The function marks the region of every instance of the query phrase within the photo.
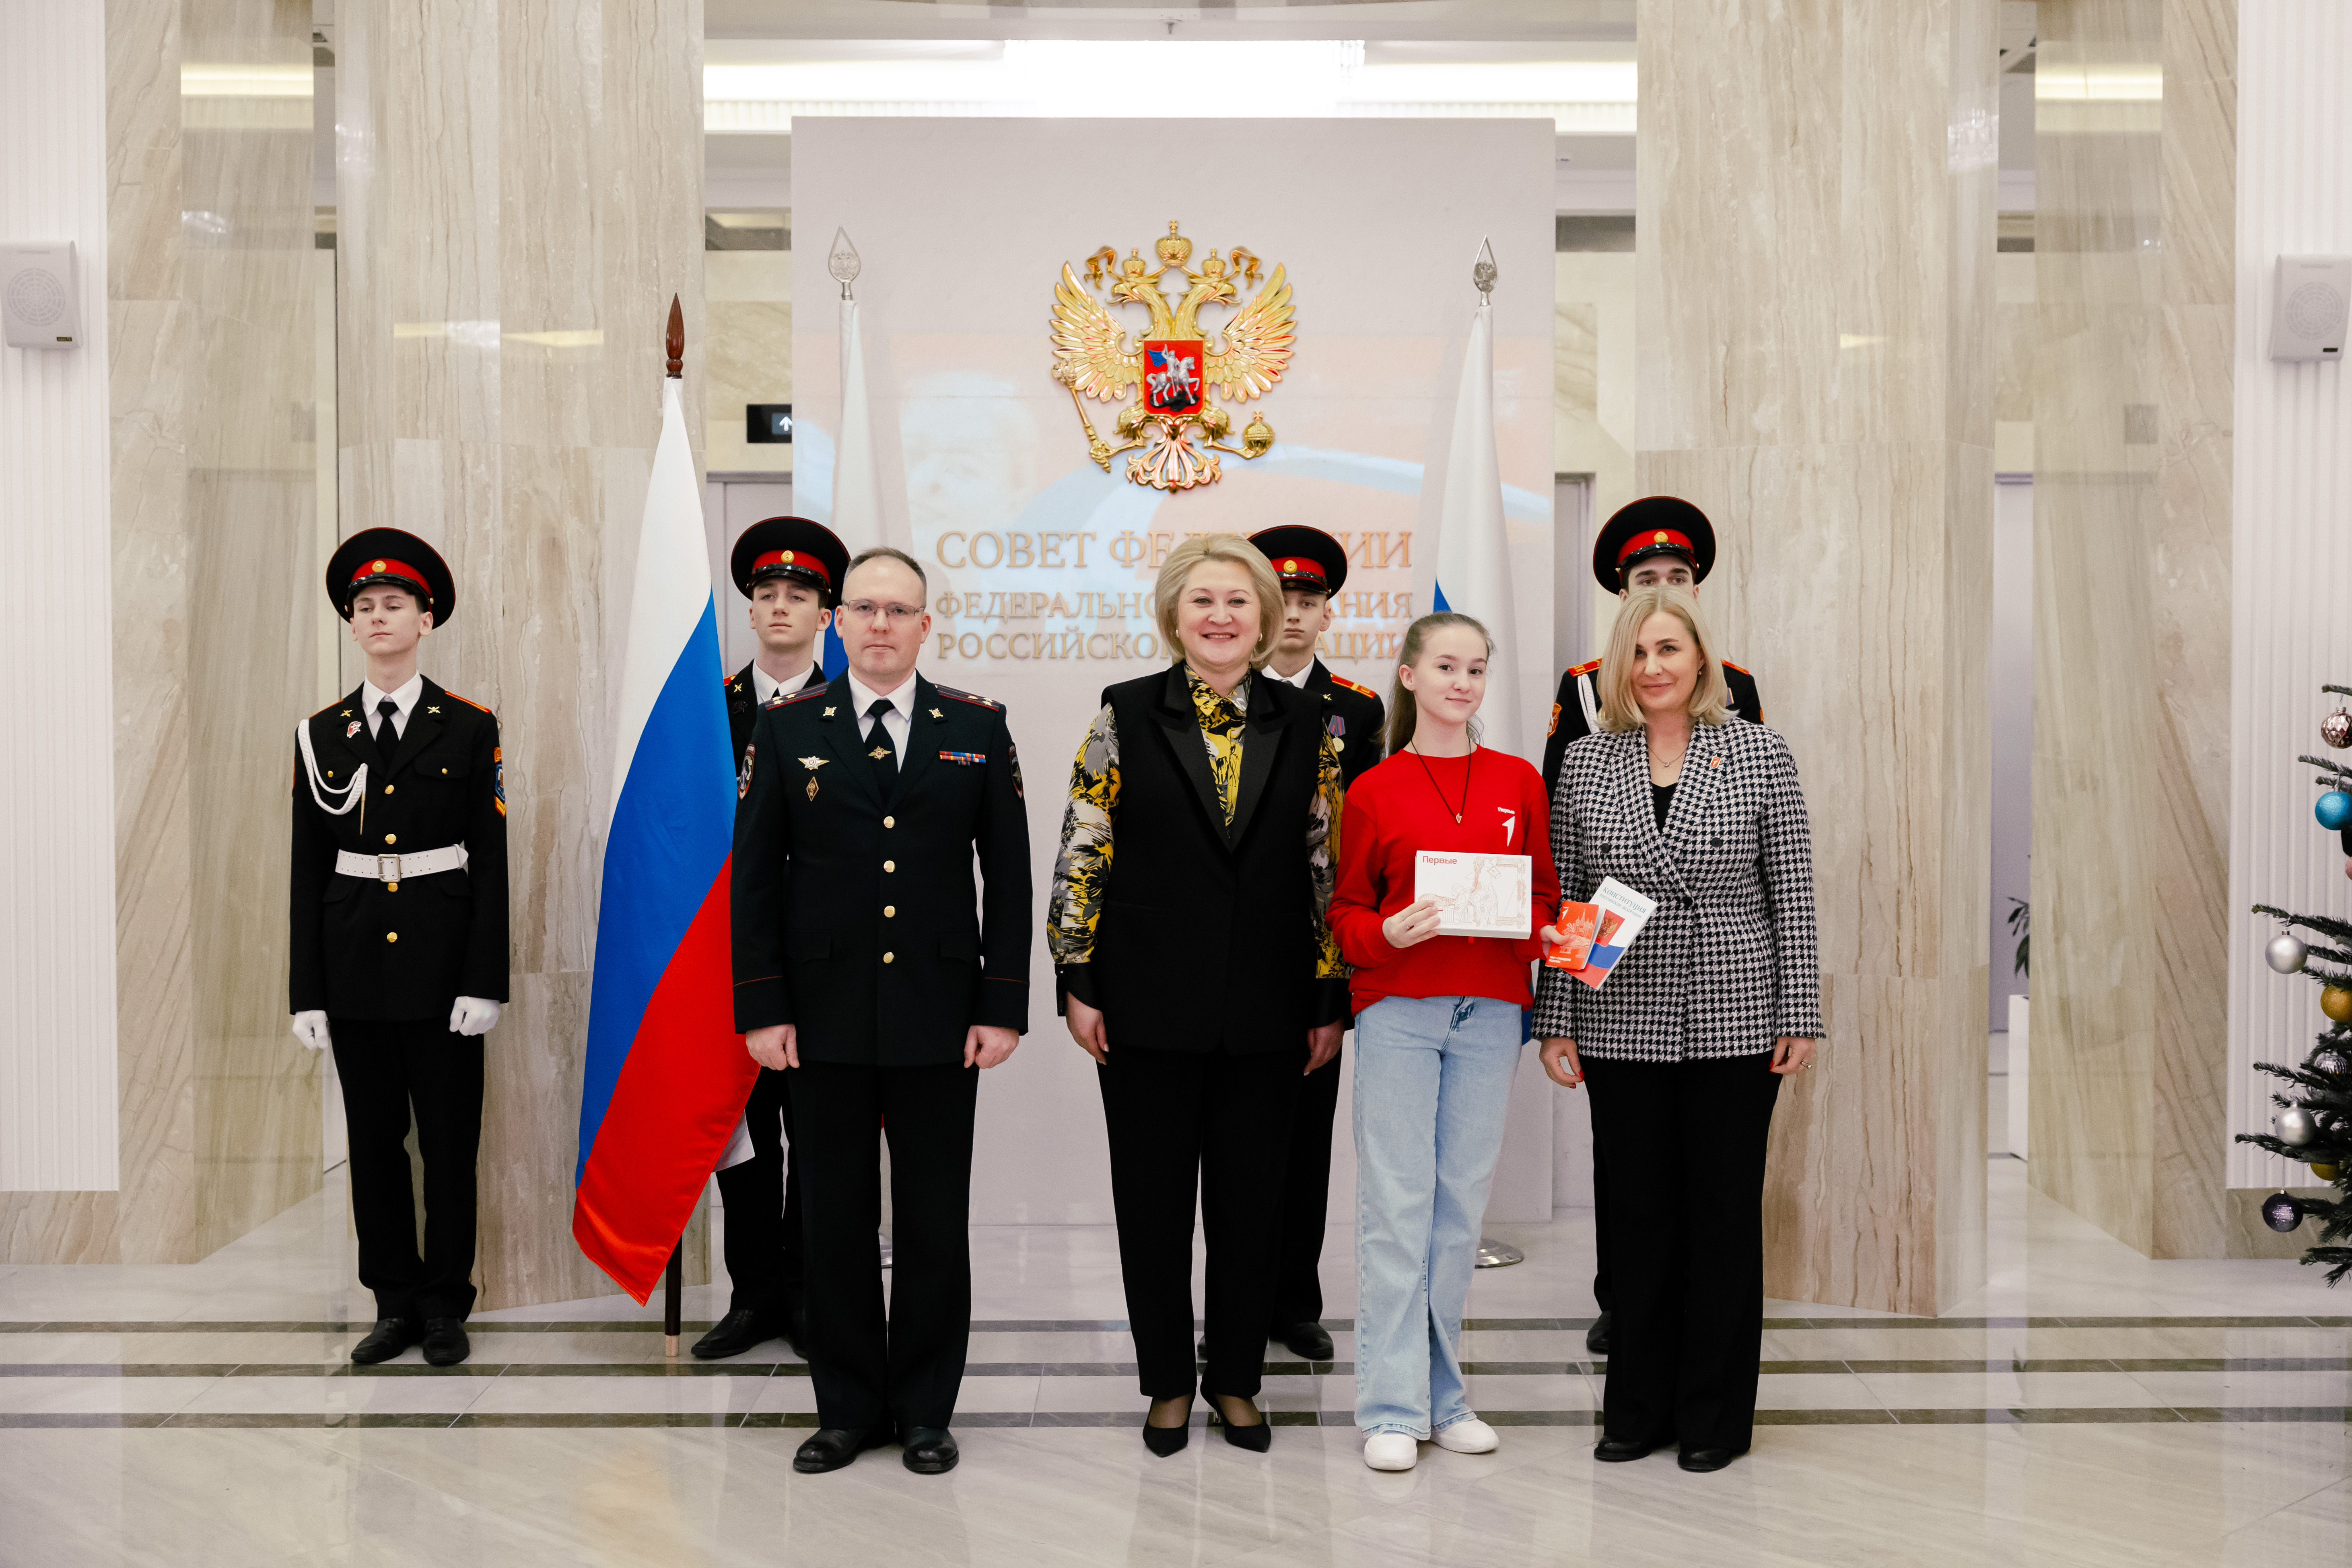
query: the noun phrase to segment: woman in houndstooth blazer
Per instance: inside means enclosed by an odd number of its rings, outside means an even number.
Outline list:
[[[1551,843],[1564,898],[1587,900],[1607,876],[1656,900],[1657,910],[1598,991],[1562,969],[1541,970],[1534,1024],[1547,1072],[1562,1086],[1589,1086],[1597,1152],[1607,1179],[1609,1267],[1618,1285],[1599,1459],[1630,1461],[1672,1441],[1685,1470],[1719,1469],[1751,1443],[1762,1327],[1761,1197],[1769,1126],[1781,1076],[1809,1068],[1822,1031],[1809,816],[1788,745],[1775,731],[1728,717],[1724,678],[1688,591],[1663,586],[1633,591],[1620,613],[1601,669],[1602,729],[1569,747],[1551,802]]]

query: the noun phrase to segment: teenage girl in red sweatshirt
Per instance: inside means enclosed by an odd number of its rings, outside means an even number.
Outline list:
[[[1477,746],[1474,719],[1484,698],[1491,640],[1479,622],[1455,613],[1424,616],[1407,630],[1389,711],[1388,758],[1359,777],[1348,792],[1330,927],[1350,965],[1357,1049],[1353,1072],[1353,1117],[1358,1162],[1357,1417],[1368,1465],[1381,1470],[1412,1468],[1422,1439],[1466,1454],[1493,1451],[1497,1436],[1466,1405],[1458,1358],[1460,1324],[1523,1035],[1522,1010],[1530,1005],[1529,969],[1560,903],[1542,778],[1526,760]],[[1414,898],[1416,853],[1425,849],[1529,857],[1529,939],[1438,936],[1438,909]]]

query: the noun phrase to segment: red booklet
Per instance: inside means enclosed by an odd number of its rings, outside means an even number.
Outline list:
[[[1547,967],[1578,971],[1583,968],[1598,936],[1603,913],[1597,904],[1570,900],[1563,903],[1559,917],[1554,923],[1555,927],[1567,930],[1569,941],[1563,944],[1548,946],[1544,962]]]

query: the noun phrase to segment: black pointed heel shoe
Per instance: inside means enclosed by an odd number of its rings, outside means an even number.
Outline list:
[[[1183,1450],[1189,1444],[1189,1422],[1171,1427],[1154,1426],[1147,1419],[1142,1428],[1143,1442],[1148,1450],[1156,1457],[1166,1458]]]
[[[1265,1453],[1269,1450],[1271,1439],[1271,1422],[1261,1410],[1260,1420],[1252,1426],[1236,1426],[1224,1420],[1220,1410],[1213,1402],[1210,1407],[1208,1420],[1211,1425],[1222,1427],[1225,1441],[1230,1445],[1251,1452]]]

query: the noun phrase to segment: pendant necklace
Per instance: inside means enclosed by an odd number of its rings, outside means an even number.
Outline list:
[[[1425,755],[1415,746],[1412,751],[1432,784],[1433,792],[1438,794],[1442,805],[1446,807],[1455,822],[1460,825],[1464,820],[1470,786],[1470,773],[1476,748],[1474,743],[1472,751],[1465,756],[1465,766],[1461,808],[1457,809],[1447,800],[1434,777],[1433,771],[1429,769]]]

